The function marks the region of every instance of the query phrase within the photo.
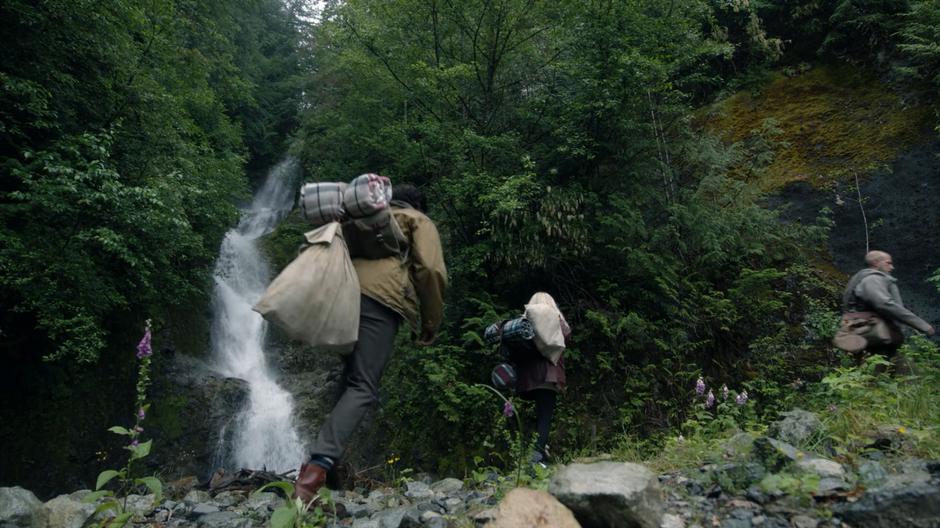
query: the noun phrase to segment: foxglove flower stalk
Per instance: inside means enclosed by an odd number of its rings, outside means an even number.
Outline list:
[[[735,401],[736,401],[737,405],[742,406],[748,401],[748,395],[746,390],[743,390],[742,392],[738,394]]]
[[[712,391],[710,390],[709,389],[706,399],[705,406],[706,408],[710,408],[714,405],[715,401],[715,397]]]
[[[508,417],[512,417],[514,412],[514,408],[512,404],[509,400],[506,400],[504,404],[503,412],[504,416]]]
[[[729,390],[727,386],[723,384],[721,390],[721,396],[722,400],[726,400],[728,398],[729,394]]]
[[[150,324],[148,319],[146,331],[143,337],[137,346],[137,357],[139,360],[152,355],[151,340],[152,335],[151,334]]]
[[[706,386],[702,377],[699,377],[696,382],[695,389],[695,391],[698,396],[702,396],[704,394]]]

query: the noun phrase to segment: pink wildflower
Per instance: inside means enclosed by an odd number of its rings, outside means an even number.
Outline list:
[[[695,391],[697,395],[701,396],[704,394],[705,390],[705,384],[703,379],[701,376],[697,379],[695,387]]]
[[[715,401],[715,397],[712,391],[713,390],[709,390],[706,399],[705,406],[706,408],[710,408],[714,405]]]

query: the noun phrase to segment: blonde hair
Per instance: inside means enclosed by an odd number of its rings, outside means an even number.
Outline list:
[[[557,304],[551,295],[545,292],[535,292],[530,299],[527,304],[547,304],[554,308],[558,310]]]

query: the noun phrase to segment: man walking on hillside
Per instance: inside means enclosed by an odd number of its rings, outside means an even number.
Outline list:
[[[904,340],[897,323],[905,324],[929,335],[935,334],[935,328],[904,307],[895,279],[891,274],[894,269],[891,255],[882,251],[871,251],[865,255],[865,261],[868,267],[857,272],[850,280],[843,295],[843,309],[842,328],[836,338],[837,345],[840,337],[844,338],[854,334],[863,338],[865,342],[859,342],[858,350],[867,350],[871,352],[883,352],[892,360],[898,373],[907,372],[907,364],[896,352]],[[852,332],[853,329],[864,329],[863,333]]]
[[[361,285],[361,310],[358,341],[352,353],[345,357],[346,377],[344,392],[325,421],[312,448],[312,455],[308,463],[302,465],[295,485],[296,495],[308,503],[325,483],[327,474],[342,455],[349,439],[370,406],[377,402],[379,381],[394,348],[394,339],[402,319],[406,320],[418,337],[417,344],[427,345],[433,342],[442,320],[444,291],[446,286],[446,271],[440,239],[435,225],[423,212],[425,205],[424,195],[412,185],[395,185],[392,192],[391,211],[407,242],[407,248],[402,254],[379,259],[352,259]]]

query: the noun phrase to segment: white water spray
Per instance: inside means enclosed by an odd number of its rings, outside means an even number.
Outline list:
[[[247,209],[243,210],[239,225],[226,234],[216,263],[213,302],[212,348],[220,375],[246,380],[251,393],[246,406],[232,423],[237,430],[233,432],[231,462],[239,467],[284,472],[297,467],[304,457],[304,451],[293,422],[293,402],[290,394],[278,386],[266,363],[263,347],[267,324],[259,314],[251,310],[266,288],[271,277],[268,267],[257,246],[257,239],[271,231],[289,213],[294,192],[287,185],[295,179],[291,177],[298,169],[297,162],[289,158],[271,169],[264,184]]]

